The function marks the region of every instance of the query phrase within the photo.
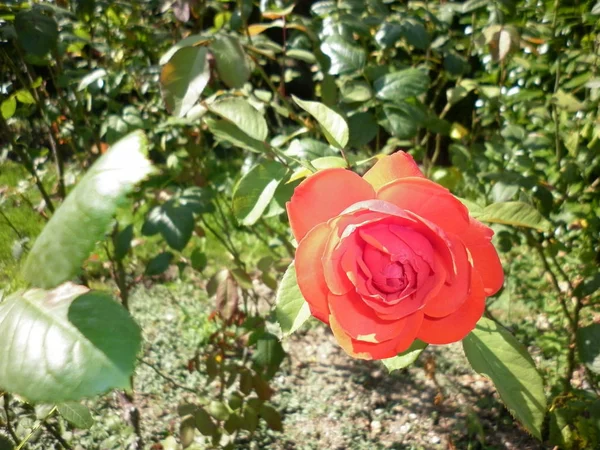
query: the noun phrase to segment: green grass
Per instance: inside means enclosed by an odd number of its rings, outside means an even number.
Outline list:
[[[28,202],[34,205],[39,202],[41,197],[32,182],[20,187],[19,183],[30,178],[24,168],[18,164],[8,161],[0,165],[0,189],[3,193],[0,197],[0,287],[10,291],[23,286],[18,279],[20,260],[12,253],[19,240],[28,239],[24,244],[29,247],[34,239],[40,232],[44,225],[45,221],[42,216],[32,209]]]

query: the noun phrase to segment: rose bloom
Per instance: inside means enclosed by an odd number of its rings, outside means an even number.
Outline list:
[[[298,286],[314,317],[330,325],[337,342],[351,356],[364,359],[380,359],[393,357],[409,348],[416,338],[430,344],[447,344],[461,340],[474,328],[484,311],[486,297],[495,294],[503,284],[503,271],[496,251],[491,242],[493,231],[470,216],[466,207],[445,188],[425,178],[411,156],[402,151],[381,159],[362,177],[348,170],[337,168],[322,170],[303,181],[296,189],[287,207],[291,228],[298,243],[295,259]]]

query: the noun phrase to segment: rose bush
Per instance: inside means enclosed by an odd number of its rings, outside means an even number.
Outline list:
[[[351,356],[364,359],[380,359],[392,357],[409,348],[416,338],[431,344],[447,344],[461,340],[473,329],[483,313],[486,297],[495,294],[503,284],[503,271],[496,251],[491,242],[493,231],[469,216],[467,208],[445,188],[425,178],[411,156],[402,151],[379,160],[362,178],[352,171],[338,168],[322,170],[303,181],[296,189],[287,207],[291,227],[298,244],[295,259],[298,286],[309,306],[313,316],[330,325],[339,345]]]

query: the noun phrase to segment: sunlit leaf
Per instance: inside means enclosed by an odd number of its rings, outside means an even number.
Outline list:
[[[58,403],[57,407],[58,413],[67,421],[77,428],[82,429],[90,429],[94,423],[94,420],[89,409],[83,404],[75,402]]]
[[[427,346],[428,344],[419,340],[415,340],[407,350],[401,353],[396,356],[391,358],[383,359],[382,362],[390,372],[408,367],[416,361],[422,352]]]
[[[211,51],[215,59],[217,71],[221,80],[228,86],[232,88],[241,88],[250,77],[251,69],[249,62],[238,38],[231,36],[222,36],[211,43]]]
[[[525,347],[516,340],[508,331],[489,319],[482,318],[474,329],[463,341],[463,347],[468,360],[474,370],[489,378],[494,384],[502,400],[513,416],[517,418],[532,435],[541,438],[541,429],[546,409],[546,400],[543,381]]]
[[[292,333],[299,329],[311,315],[308,304],[302,295],[300,291],[297,283],[295,266],[293,262],[286,271],[277,290],[275,314],[284,336]]]
[[[220,100],[210,105],[210,111],[227,120],[238,127],[242,131],[252,138],[263,142],[268,136],[268,129],[266,121],[263,115],[258,111],[245,99],[237,97],[233,97]]]
[[[212,134],[219,140],[228,142],[237,147],[242,148],[257,153],[263,153],[267,148],[267,144],[251,137],[241,130],[234,124],[224,119],[215,120],[205,116],[204,120]]]
[[[303,109],[314,117],[317,121],[330,144],[338,148],[343,148],[347,145],[349,137],[349,128],[344,118],[332,109],[325,105],[319,102],[302,100],[292,95],[295,102]]]
[[[333,36],[326,39],[321,45],[321,51],[328,56],[331,62],[328,74],[335,75],[358,71],[362,70],[366,63],[366,52],[362,47],[352,44],[339,36]]]
[[[162,68],[160,80],[164,99],[168,110],[176,117],[183,117],[193,107],[200,97],[209,80],[210,74],[209,66],[206,57],[208,53],[206,48],[202,47],[183,47],[178,50]]]
[[[407,69],[387,74],[375,80],[374,85],[377,98],[384,100],[397,101],[423,94],[427,91],[429,84],[429,79],[427,75],[424,71],[417,69]]]
[[[259,220],[269,205],[274,195],[286,172],[286,170],[284,166],[274,161],[262,161],[242,177],[235,187],[233,195],[233,212],[239,222],[244,225],[252,225]]]
[[[101,240],[106,232],[118,205],[127,193],[133,189],[134,185],[146,177],[151,171],[151,164],[146,158],[148,142],[144,133],[138,131],[128,135],[116,143],[99,159],[92,166],[57,210],[36,240],[23,268],[23,278],[34,286],[45,288],[54,287],[74,277],[79,271],[82,264],[92,251],[97,241]]]
[[[485,207],[482,213],[478,215],[478,220],[485,222],[498,223],[507,225],[524,227],[537,229],[541,231],[549,230],[550,224],[532,205],[518,201],[508,202],[494,203]]]
[[[113,388],[130,388],[130,378],[141,343],[140,330],[127,311],[105,293],[89,291],[87,287],[66,283],[51,291],[37,289],[16,292],[0,304],[0,341],[4,343],[0,348],[0,387],[17,394],[32,402],[56,403],[76,400],[104,393]]]

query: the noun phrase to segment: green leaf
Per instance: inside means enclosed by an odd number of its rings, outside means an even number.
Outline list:
[[[293,333],[301,327],[311,315],[310,309],[308,304],[300,291],[297,283],[295,266],[293,261],[286,271],[279,286],[276,296],[276,305],[275,314],[284,336]]]
[[[250,226],[257,222],[263,214],[273,198],[276,190],[283,178],[286,172],[286,168],[279,163],[272,161],[262,161],[242,177],[235,187],[233,195],[233,211],[236,218],[242,225]]]
[[[387,122],[387,126],[393,135],[401,139],[407,139],[413,137],[422,123],[425,117],[421,110],[405,102],[401,102],[393,105],[385,105],[383,109]]]
[[[376,79],[374,83],[374,88],[376,93],[376,97],[383,100],[397,101],[421,95],[427,92],[429,81],[428,75],[422,70],[411,68],[387,74]]]
[[[16,14],[14,24],[17,35],[18,42],[24,48],[25,52],[41,58],[51,51],[56,48],[58,37],[58,25],[54,18],[46,15],[36,9],[29,9],[31,10],[21,11]]]
[[[119,261],[125,258],[131,247],[131,242],[133,238],[133,226],[134,225],[130,224],[124,228],[125,229],[120,230],[115,240],[114,245],[114,258]]]
[[[386,49],[395,46],[396,42],[401,38],[402,34],[402,27],[400,24],[391,22],[384,22],[379,28],[375,35],[375,40],[380,47]]]
[[[24,104],[33,104],[35,103],[35,99],[29,91],[25,89],[20,89],[15,93],[16,99],[20,102]]]
[[[578,350],[581,362],[583,363],[593,372],[600,375],[600,323],[595,323],[588,326],[578,329],[576,338]]]
[[[82,429],[88,429],[92,427],[94,423],[94,420],[88,407],[76,402],[65,402],[57,405],[57,409],[60,415],[71,424],[77,428]]]
[[[384,359],[381,362],[385,365],[389,372],[396,370],[402,369],[414,363],[428,344],[424,342],[417,339],[411,345],[407,350],[399,354],[395,357]]]
[[[167,50],[160,58],[159,63],[161,66],[169,62],[169,61],[178,50],[185,47],[194,46],[202,44],[207,42],[211,39],[206,36],[198,34],[194,34],[187,37],[178,42]]]
[[[474,370],[490,379],[494,384],[502,400],[513,416],[517,418],[530,433],[539,439],[541,438],[541,429],[546,409],[546,400],[543,381],[526,349],[506,330],[491,320],[482,317],[474,330],[463,340],[463,347],[468,360]]]
[[[23,268],[23,275],[26,281],[37,287],[48,288],[54,287],[74,277],[79,271],[82,264],[92,251],[97,241],[102,239],[119,204],[134,185],[146,177],[152,170],[150,163],[146,157],[148,142],[145,134],[139,131],[126,136],[113,145],[103,156],[96,161],[57,210],[36,240]]]
[[[210,68],[206,57],[208,52],[206,48],[202,47],[183,47],[177,51],[163,67],[161,72],[160,81],[164,99],[167,108],[174,116],[181,117],[185,116],[191,109],[199,99],[209,80],[210,76]]]
[[[344,118],[339,114],[330,108],[320,102],[300,100],[298,97],[292,96],[295,102],[303,109],[315,118],[320,125],[323,132],[329,143],[334,146],[341,149],[347,145],[349,137],[349,128]]]
[[[550,224],[532,205],[518,201],[513,202],[504,202],[491,204],[484,208],[483,212],[477,217],[480,221],[503,224],[507,225],[524,227],[537,229],[544,232],[550,228]]]
[[[403,21],[401,25],[401,33],[404,38],[408,44],[413,46],[418,49],[425,50],[429,47],[430,43],[430,38],[423,23],[420,22],[413,19],[408,19]]]
[[[370,84],[363,80],[350,80],[341,85],[341,98],[342,102],[347,103],[360,102],[364,102],[372,98],[372,94]]]
[[[217,430],[216,426],[209,414],[200,406],[194,413],[196,427],[200,432],[202,434],[206,436],[213,436]]]
[[[268,133],[268,129],[266,121],[262,114],[258,111],[245,99],[237,97],[233,97],[217,101],[210,105],[209,109],[212,113],[216,114],[222,118],[227,120],[238,127],[242,131],[252,138],[261,141],[266,140]]]
[[[229,88],[241,88],[249,80],[251,73],[251,67],[238,38],[231,36],[223,36],[211,43],[211,51],[215,59],[216,68],[220,78]]]
[[[463,14],[468,13],[488,5],[490,2],[490,0],[468,0],[462,4],[461,11]]]
[[[0,341],[4,343],[0,348],[0,386],[7,391],[15,393],[34,403],[55,403],[71,401],[104,393],[113,388],[129,389],[136,356],[141,346],[141,331],[127,311],[105,293],[89,291],[87,287],[66,283],[51,291],[36,289],[18,292],[8,297],[0,306]]]
[[[15,113],[17,104],[16,100],[14,96],[11,96],[4,100],[0,106],[0,111],[2,115],[2,117],[6,120],[12,117]]]
[[[185,248],[191,237],[194,230],[195,221],[191,209],[185,206],[177,206],[174,202],[170,201],[163,205],[152,209],[147,218],[142,228],[142,233],[149,236],[160,233],[170,247],[176,250],[181,251]]]
[[[202,272],[206,267],[208,262],[207,255],[199,249],[194,249],[190,257],[192,269]]]
[[[253,359],[256,364],[267,369],[267,376],[270,377],[274,375],[286,356],[286,354],[279,340],[275,335],[268,333],[263,333],[256,343],[256,350],[253,355]]]
[[[360,112],[353,115],[348,118],[348,124],[350,131],[350,137],[349,141],[352,147],[359,148],[369,143],[376,137],[379,126],[373,114],[367,111],[368,112]]]
[[[270,429],[277,431],[283,431],[283,427],[281,415],[272,405],[266,403],[261,405],[259,412],[260,416],[264,419]]]
[[[165,272],[169,266],[174,257],[173,253],[166,251],[168,252],[163,252],[157,255],[150,260],[147,265],[144,274],[147,276],[152,276],[159,275]]]
[[[321,45],[321,51],[330,58],[331,63],[328,74],[337,75],[351,72],[362,71],[366,62],[366,53],[363,48],[352,44],[339,36],[335,35],[327,38]]]
[[[232,123],[223,119],[219,120],[215,120],[205,116],[204,120],[212,134],[214,135],[216,139],[228,142],[237,147],[242,148],[257,153],[263,153],[267,148],[267,144],[257,140],[249,136]]]

